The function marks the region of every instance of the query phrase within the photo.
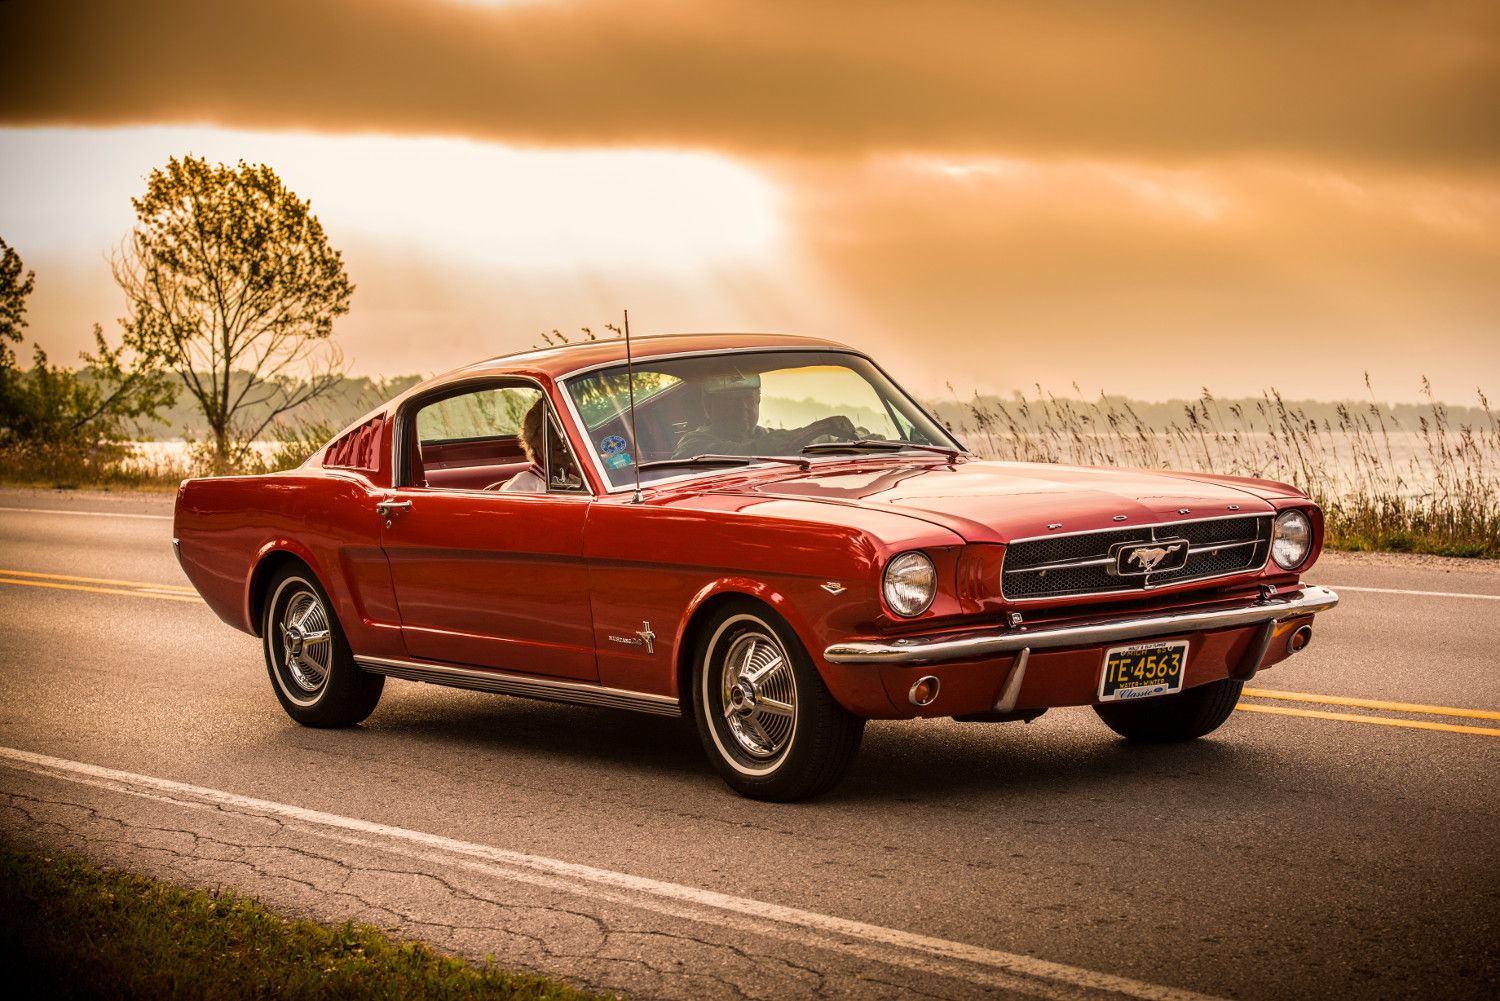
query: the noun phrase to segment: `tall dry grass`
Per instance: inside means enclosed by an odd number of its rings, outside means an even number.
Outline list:
[[[1042,391],[1007,402],[975,398],[963,406],[955,429],[972,447],[992,459],[1200,471],[1263,478],[1295,484],[1319,502],[1328,517],[1327,544],[1338,548],[1405,551],[1500,558],[1500,422],[1482,390],[1476,394],[1484,422],[1456,425],[1423,378],[1426,410],[1410,428],[1379,404],[1338,404],[1335,418],[1315,419],[1271,388],[1252,406],[1222,404],[1207,390],[1184,406],[1181,418],[1156,427],[1141,418],[1128,401],[1103,396],[1091,403]]]
[[[63,489],[93,488],[97,489],[161,491],[175,488],[184,478],[214,475],[217,463],[210,444],[202,442],[119,442],[86,449],[53,447],[45,443],[31,443],[26,447],[0,448],[0,484]],[[262,474],[295,468],[332,438],[337,428],[324,419],[273,425],[267,440],[240,443],[232,453],[226,474]]]

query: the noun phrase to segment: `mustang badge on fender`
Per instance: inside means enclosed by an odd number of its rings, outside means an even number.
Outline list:
[[[651,629],[649,622],[643,620],[643,628],[635,633],[634,637],[628,637],[610,634],[607,638],[612,642],[636,646],[645,645],[648,654],[654,654],[654,642],[656,635]]]

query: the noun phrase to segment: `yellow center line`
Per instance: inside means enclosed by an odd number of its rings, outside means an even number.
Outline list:
[[[32,572],[8,569],[0,569],[0,575],[102,585],[110,585],[137,588],[144,588],[195,595],[196,591],[190,586],[176,585],[151,582],[99,578],[49,573]]]
[[[1235,707],[1237,711],[1332,720],[1355,723],[1491,736],[1500,736],[1500,728],[1476,727],[1416,720],[1396,719],[1312,710],[1240,703]]]
[[[0,584],[9,584],[34,587],[153,598],[167,600],[199,603],[200,599],[195,595],[181,594],[139,589],[131,590],[62,583],[53,581],[18,579],[0,576]]]
[[[1243,696],[1287,701],[1346,706],[1378,710],[1450,716],[1492,720],[1500,720],[1500,712],[1420,704],[1270,690],[1246,688],[1242,691]]]

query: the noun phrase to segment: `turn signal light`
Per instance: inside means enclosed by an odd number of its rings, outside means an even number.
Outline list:
[[[1296,653],[1306,648],[1311,641],[1312,631],[1310,625],[1303,625],[1294,631],[1288,639],[1288,653]]]
[[[909,700],[914,706],[923,707],[930,705],[936,698],[940,689],[940,680],[934,676],[924,676],[913,684],[909,692]]]

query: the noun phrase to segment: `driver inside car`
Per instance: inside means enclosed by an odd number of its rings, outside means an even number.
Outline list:
[[[759,425],[761,382],[760,375],[736,373],[708,376],[701,384],[703,408],[707,419],[705,424],[684,434],[678,441],[673,457],[680,458],[712,454],[727,455],[796,454],[806,445],[823,438],[857,438],[856,428],[848,418],[840,415],[820,419],[798,429],[769,429]]]

